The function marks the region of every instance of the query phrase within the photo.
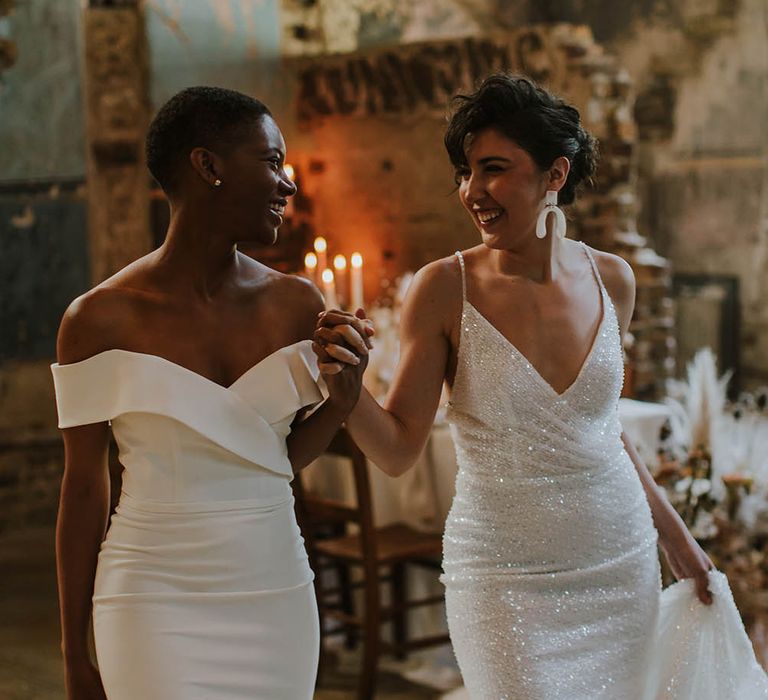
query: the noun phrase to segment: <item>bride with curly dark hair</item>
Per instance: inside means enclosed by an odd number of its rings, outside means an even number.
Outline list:
[[[473,700],[567,700],[754,699],[767,696],[768,684],[749,647],[722,574],[709,574],[712,564],[660,490],[622,430],[617,412],[623,377],[622,341],[633,313],[636,281],[625,260],[565,238],[566,219],[559,206],[573,203],[579,185],[595,175],[596,143],[581,125],[578,110],[524,78],[494,74],[472,94],[458,97],[444,140],[456,177],[459,198],[483,240],[479,245],[426,265],[415,277],[402,310],[400,362],[383,407],[364,390],[346,425],[356,442],[378,467],[394,477],[410,468],[426,444],[445,381],[451,391],[448,412],[458,463],[456,493],[445,527],[443,569],[449,630],[466,687]],[[342,366],[342,348],[363,329],[359,318],[333,310],[320,319],[315,348],[327,377]],[[657,543],[661,546],[676,577],[691,579],[680,596],[678,587],[662,598]],[[735,654],[716,655],[699,620],[715,631]],[[676,611],[691,612],[659,639],[660,624],[676,619],[664,605],[674,598]]]

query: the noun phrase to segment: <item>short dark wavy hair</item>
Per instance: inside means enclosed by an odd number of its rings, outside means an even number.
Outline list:
[[[574,201],[577,187],[584,181],[592,181],[597,165],[597,142],[581,125],[578,110],[524,77],[502,73],[492,75],[485,79],[473,94],[455,96],[452,101],[453,110],[444,139],[445,146],[452,164],[457,170],[468,166],[465,149],[465,140],[468,135],[489,128],[495,128],[512,140],[529,154],[540,169],[547,170],[558,157],[564,156],[570,160],[571,168],[565,184],[559,193],[558,202],[567,205]]]
[[[170,193],[175,191],[180,164],[195,147],[226,150],[234,144],[246,126],[266,115],[271,116],[269,109],[261,101],[237,91],[216,87],[199,86],[186,88],[175,95],[160,108],[149,126],[145,145],[147,165],[152,175],[165,192]]]

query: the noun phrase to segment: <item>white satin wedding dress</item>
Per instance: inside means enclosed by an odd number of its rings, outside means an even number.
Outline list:
[[[450,634],[468,694],[473,700],[751,700],[768,697],[768,682],[755,660],[722,574],[712,574],[715,605],[709,610],[697,602],[688,581],[661,592],[656,533],[640,478],[622,444],[617,408],[624,374],[617,317],[589,248],[583,246],[601,296],[602,316],[593,345],[574,383],[558,394],[504,336],[467,300],[463,257],[457,252],[462,274],[463,304],[458,366],[448,412],[459,464],[455,496],[444,533],[444,581]],[[719,655],[707,635],[732,650]]]
[[[246,372],[227,388],[158,356],[112,349],[75,364],[52,366],[61,428],[110,420],[124,470],[122,495],[99,555],[93,600],[96,652],[108,700],[309,700],[313,693],[319,649],[319,628],[311,572],[295,518],[290,483],[293,476],[285,445],[291,422],[299,409],[323,400],[316,381],[318,374],[310,340],[279,349]]]

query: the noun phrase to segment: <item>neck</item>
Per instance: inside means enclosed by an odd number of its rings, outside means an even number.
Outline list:
[[[545,283],[554,281],[561,273],[564,268],[564,246],[563,241],[556,239],[551,232],[543,240],[531,235],[528,239],[519,246],[512,248],[491,250],[491,257],[495,270],[501,274],[522,276],[537,282]]]
[[[227,230],[227,223],[216,217],[209,208],[183,204],[171,204],[171,219],[165,241],[158,251],[158,261],[164,267],[164,281],[204,299],[211,299],[236,274],[238,266],[237,235],[234,230]]]

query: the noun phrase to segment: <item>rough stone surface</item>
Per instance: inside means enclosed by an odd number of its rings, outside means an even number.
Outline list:
[[[763,302],[768,291],[768,94],[768,7],[763,0],[717,2],[653,0],[619,4],[608,0],[553,0],[545,2],[478,0],[471,2],[444,0],[430,4],[431,12],[422,12],[405,0],[356,0],[348,3],[320,0],[309,7],[300,0],[284,0],[284,36],[301,24],[305,38],[293,36],[283,42],[286,55],[320,57],[340,51],[364,53],[385,44],[485,37],[494,32],[514,30],[533,23],[584,23],[624,70],[637,96],[629,122],[637,127],[637,143],[629,163],[618,157],[602,162],[601,175],[635,167],[637,230],[662,254],[671,258],[672,270],[689,273],[730,273],[741,283],[742,377],[745,388],[768,382],[767,313]],[[420,158],[421,181],[445,182],[445,160]],[[376,141],[366,134],[372,164],[386,157],[398,161],[398,151],[377,152]],[[422,150],[406,136],[412,124],[400,121],[403,137],[399,151]],[[380,225],[354,215],[357,235],[367,235],[364,229]],[[418,246],[421,238],[408,229],[408,246]],[[301,130],[289,133],[289,143],[301,143]],[[377,20],[387,28],[378,35],[369,26]],[[446,239],[453,242],[463,234],[446,232]],[[321,139],[309,142],[308,148],[323,147]],[[464,231],[464,240],[472,240],[470,231]],[[391,139],[381,141],[391,150]]]

